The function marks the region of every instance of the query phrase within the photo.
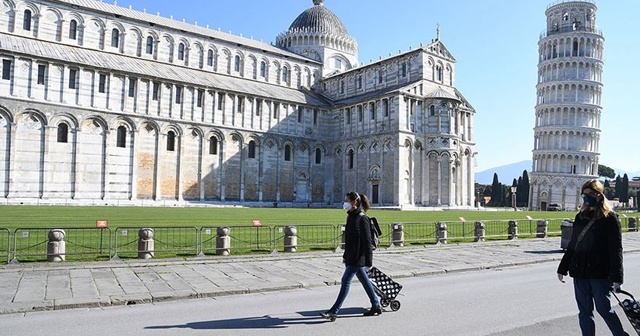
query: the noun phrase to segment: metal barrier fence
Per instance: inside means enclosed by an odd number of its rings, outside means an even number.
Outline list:
[[[297,244],[297,248],[314,249],[334,249],[339,247],[341,235],[338,234],[339,226],[333,225],[301,225],[295,226],[296,230]],[[285,250],[293,247],[292,244],[287,243],[285,232],[288,226],[275,226],[273,233],[275,250]]]
[[[256,252],[265,251],[269,252],[274,250],[274,244],[272,232],[272,228],[268,226],[230,226],[228,234],[230,238],[230,245],[229,250]],[[215,254],[220,250],[225,248],[219,247],[217,241],[220,236],[218,231],[218,227],[204,227],[200,229],[200,255]]]
[[[561,235],[561,231],[562,223],[566,220],[573,222],[573,218],[567,218],[565,219],[553,219],[545,220],[549,223],[547,228],[549,237],[550,236],[559,236]]]
[[[65,249],[64,253],[65,259],[75,259],[80,256],[87,255],[93,255],[98,259],[103,258],[108,259],[112,248],[111,231],[109,228],[58,228],[65,232],[64,238],[65,244]],[[48,253],[49,232],[53,229],[49,228],[19,228],[14,231],[13,261],[47,261]]]
[[[164,253],[174,255],[186,255],[197,256],[199,251],[198,245],[199,241],[197,227],[153,227],[149,228],[133,227],[117,227],[114,232],[115,238],[115,250],[112,259],[123,257],[137,257],[139,252],[145,252],[138,247],[140,230],[145,229],[153,229],[152,237],[154,242],[153,253]]]
[[[5,228],[0,228],[0,256],[1,256],[6,253],[6,259],[8,264],[11,260],[11,241],[10,243],[11,235],[10,230]]]
[[[404,233],[404,243],[413,244],[417,244],[436,243],[436,222],[404,222],[402,223],[395,223],[390,226],[390,231],[398,230],[400,225]],[[400,242],[396,238],[395,240],[392,233],[392,237],[390,241],[392,245]]]

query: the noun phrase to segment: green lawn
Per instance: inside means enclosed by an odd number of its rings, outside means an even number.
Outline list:
[[[172,208],[152,207],[78,207],[18,206],[0,206],[0,258],[15,259],[22,261],[46,261],[49,229],[65,229],[66,256],[68,260],[88,261],[109,259],[116,255],[122,258],[136,258],[138,251],[138,230],[147,226],[154,228],[155,258],[193,256],[199,253],[216,254],[217,244],[216,228],[229,226],[233,254],[262,253],[283,249],[285,245],[285,225],[296,225],[299,251],[336,248],[340,243],[341,236],[340,227],[345,222],[346,212],[341,209],[232,208],[176,207]],[[417,245],[432,244],[436,242],[436,222],[446,222],[449,242],[469,242],[474,240],[475,232],[474,221],[484,221],[486,239],[508,239],[508,220],[518,221],[518,236],[522,238],[536,237],[537,219],[548,220],[548,233],[552,236],[560,235],[562,219],[575,217],[573,212],[477,211],[401,211],[374,209],[369,212],[370,216],[378,218],[382,229],[381,246],[390,246],[394,223],[404,223],[404,245]],[[108,220],[109,229],[95,230],[97,220]],[[260,220],[263,226],[259,228],[252,227],[253,220]],[[621,216],[623,228],[627,227],[627,219]],[[638,213],[626,213],[626,217],[637,217]]]
[[[11,232],[17,228],[28,228],[83,227],[90,228],[95,227],[96,220],[107,220],[110,228],[150,226],[154,227],[167,226],[193,226],[197,227],[208,226],[243,226],[252,225],[253,220],[260,220],[263,225],[270,226],[317,224],[327,224],[336,225],[344,223],[346,215],[342,209],[239,208],[226,208],[176,207],[172,208],[154,207],[73,207],[43,206],[0,206],[0,228],[8,228]],[[466,221],[489,220],[525,220],[529,216],[534,219],[574,218],[574,212],[487,211],[398,211],[374,209],[369,212],[370,216],[377,217],[380,223],[385,224],[400,222],[419,222],[460,221],[460,217],[464,217]],[[638,217],[638,213],[626,215]]]

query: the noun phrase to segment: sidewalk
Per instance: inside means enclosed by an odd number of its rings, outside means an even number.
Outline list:
[[[339,284],[343,270],[342,255],[342,251],[292,254],[208,257],[174,260],[137,260],[82,263],[47,263],[8,265],[0,266],[0,315],[34,311],[127,305],[186,299],[315,287]],[[376,251],[374,255],[374,265],[401,283],[402,278],[523,265],[559,260],[563,255],[560,249],[560,237],[554,238],[444,245],[421,247],[390,248]],[[640,252],[640,233],[624,233],[623,246],[626,253]]]

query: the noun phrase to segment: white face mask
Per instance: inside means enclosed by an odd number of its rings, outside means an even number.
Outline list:
[[[352,204],[348,202],[344,202],[343,205],[343,209],[346,210],[350,210],[352,208]]]

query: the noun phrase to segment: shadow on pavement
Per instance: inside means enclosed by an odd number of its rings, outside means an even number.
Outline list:
[[[537,254],[561,254],[565,252],[564,250],[560,249],[558,250],[545,250],[547,251],[542,250],[524,251],[524,253]]]
[[[319,315],[324,311],[318,311],[310,311],[296,312],[301,317],[273,317],[268,315],[255,317],[248,317],[187,323],[182,325],[147,326],[144,329],[156,330],[161,329],[192,329],[196,330],[237,329],[271,329],[286,328],[291,325],[298,325],[302,324],[309,325],[330,322]],[[362,316],[362,312],[366,311],[362,308],[346,308],[340,310],[339,318]]]

